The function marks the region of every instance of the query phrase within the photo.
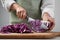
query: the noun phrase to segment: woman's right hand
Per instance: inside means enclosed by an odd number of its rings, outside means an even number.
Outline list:
[[[13,11],[14,9],[16,12],[17,17],[23,19],[25,19],[27,15],[26,14],[26,10],[22,7],[15,3],[11,6]]]

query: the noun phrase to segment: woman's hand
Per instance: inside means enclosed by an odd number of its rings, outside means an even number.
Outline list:
[[[47,30],[50,31],[54,28],[55,24],[55,22],[54,18],[53,18],[46,12],[45,12],[42,17],[43,21],[50,21],[48,22],[52,23],[52,25],[50,29],[51,30]]]
[[[17,17],[23,19],[25,19],[27,15],[26,14],[26,10],[22,7],[20,6],[16,3],[15,3],[11,6],[11,10],[13,10],[14,11],[15,9]]]

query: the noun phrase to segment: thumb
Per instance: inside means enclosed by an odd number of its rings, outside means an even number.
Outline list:
[[[48,17],[47,16],[43,16],[42,20],[43,18],[43,21],[48,21]]]
[[[48,14],[46,13],[44,13],[42,17],[43,21],[48,21]]]
[[[50,17],[48,17],[48,21],[53,22],[54,22],[54,18]]]

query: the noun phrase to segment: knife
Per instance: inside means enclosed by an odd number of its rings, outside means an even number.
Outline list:
[[[28,22],[34,21],[36,20],[32,18],[27,16],[26,18]]]

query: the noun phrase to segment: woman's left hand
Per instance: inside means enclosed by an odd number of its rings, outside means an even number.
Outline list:
[[[55,24],[55,22],[54,18],[53,18],[46,12],[45,12],[42,17],[43,21],[50,21],[48,22],[53,23],[50,29],[51,30],[47,30],[50,31],[54,28]]]

